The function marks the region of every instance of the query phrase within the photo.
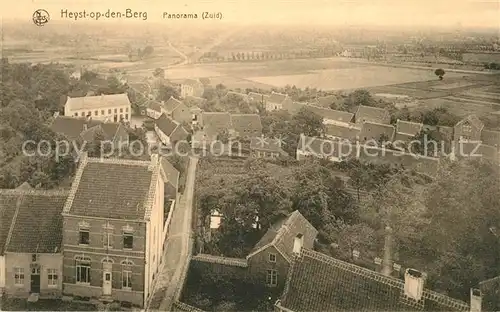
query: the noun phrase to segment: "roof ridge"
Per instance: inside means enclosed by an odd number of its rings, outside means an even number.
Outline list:
[[[91,163],[98,163],[115,164],[120,165],[141,166],[148,166],[150,165],[150,161],[138,160],[122,159],[118,158],[104,158],[88,157],[87,161]]]
[[[359,275],[363,275],[365,277],[378,280],[380,282],[387,284],[395,284],[395,286],[404,286],[404,282],[401,280],[390,276],[386,276],[380,273],[357,265],[337,259],[315,251],[303,248],[301,250],[301,257],[306,256],[317,260],[329,265],[333,265],[338,267],[342,269],[346,269],[352,273]]]
[[[0,195],[30,195],[51,196],[67,196],[69,192],[69,190],[51,190],[29,189],[27,190],[23,189],[0,189]]]
[[[16,209],[10,225],[5,244],[3,249],[4,251],[4,253],[7,249],[13,234],[14,229],[20,209],[22,201],[24,200],[24,197],[21,196],[17,198],[16,205]]]
[[[289,215],[287,219],[281,226],[278,230],[276,235],[272,241],[270,245],[274,245],[280,241],[285,233],[290,230],[289,225],[300,215],[301,215],[299,211],[295,210]]]
[[[371,121],[364,121],[363,124],[372,124],[384,126],[390,127],[394,129],[395,129],[394,125],[389,124],[385,124]]]
[[[80,159],[80,165],[77,170],[69,193],[66,201],[63,208],[63,215],[64,213],[68,214],[70,211],[80,182],[84,169],[86,166],[88,162],[88,156],[86,152],[85,152]]]
[[[421,121],[420,123],[418,122],[409,121],[398,119],[397,118],[397,122],[401,122],[413,124],[418,125],[423,125],[423,124]]]
[[[148,192],[146,196],[146,199],[143,204],[145,209],[144,216],[144,220],[149,220],[151,216],[152,207],[154,199],[156,192],[157,179],[159,178],[161,167],[159,160],[154,166],[153,172],[151,176],[151,180]]]

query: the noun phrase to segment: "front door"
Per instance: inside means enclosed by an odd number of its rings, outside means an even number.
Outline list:
[[[40,267],[32,267],[31,272],[31,285],[30,292],[33,293],[40,293]]]
[[[111,270],[107,269],[104,269],[103,272],[103,285],[102,287],[103,295],[108,296],[112,295],[111,294],[112,284],[112,274]]]

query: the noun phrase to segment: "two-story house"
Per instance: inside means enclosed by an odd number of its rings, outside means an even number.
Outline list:
[[[127,94],[122,94],[104,95],[94,96],[76,97],[72,98],[68,97],[64,107],[64,112],[65,116],[76,117],[91,117],[94,119],[104,121],[112,121],[116,122],[124,120],[125,121],[130,121],[131,115],[131,104]]]
[[[264,104],[265,104],[265,111],[281,110],[292,102],[292,100],[287,94],[283,94],[275,92],[272,92],[271,94]]]
[[[61,249],[62,231],[62,218],[61,213],[68,195],[68,191],[52,191],[25,189],[16,189],[12,190],[0,190],[1,210],[1,245],[3,256],[0,275],[5,293],[12,297],[26,298],[31,295],[33,299],[42,298],[57,298],[61,296],[62,290],[62,253]]]
[[[204,94],[205,86],[207,84],[202,83],[205,81],[200,81],[200,79],[186,79],[181,85],[181,96],[182,98],[186,98],[187,96],[191,96],[200,97]]]
[[[470,115],[465,118],[459,121],[454,127],[454,136],[453,138],[455,142],[468,141],[481,141],[481,133],[484,127],[484,125],[479,118],[475,115]]]
[[[167,116],[181,124],[184,123],[190,124],[192,120],[192,114],[190,109],[181,101],[173,97],[169,97],[171,98],[163,104],[163,111]]]
[[[288,216],[284,216],[272,225],[256,245],[246,258],[248,265],[249,273],[253,276],[260,276],[265,280],[265,284],[269,287],[276,287],[283,288],[285,284],[289,268],[295,255],[300,253],[302,248],[312,249],[318,232],[302,215],[299,211],[295,211]]]
[[[170,148],[177,142],[187,140],[189,134],[187,130],[179,123],[164,114],[162,114],[155,122],[154,128],[155,132],[160,140],[165,146]]]
[[[62,213],[64,221],[63,232],[63,257],[64,295],[77,297],[94,298],[101,300],[127,302],[142,308],[152,292],[152,287],[161,262],[166,231],[164,192],[166,177],[158,155],[152,155],[151,161],[138,161],[118,159],[107,159],[89,158],[85,153],[80,161],[70,192]]]

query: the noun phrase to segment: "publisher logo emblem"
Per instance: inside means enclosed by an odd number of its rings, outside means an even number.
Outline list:
[[[35,25],[39,26],[43,26],[49,21],[50,17],[49,13],[46,10],[42,9],[37,9],[33,14],[33,21]]]

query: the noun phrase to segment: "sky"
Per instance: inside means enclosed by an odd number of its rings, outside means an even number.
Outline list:
[[[48,11],[53,20],[61,19],[60,9],[77,12],[82,10],[104,12],[109,9],[115,11],[124,11],[128,8],[140,12],[145,11],[149,14],[146,22],[162,22],[163,12],[174,13],[196,13],[200,15],[202,11],[215,12],[221,12],[224,21],[248,24],[257,23],[343,25],[412,26],[434,26],[455,27],[459,25],[464,28],[471,27],[477,27],[500,28],[500,0],[353,0],[349,1],[341,0],[19,0],[13,1],[1,0],[0,11],[4,19],[19,18],[30,20],[33,13],[36,9],[42,8]]]

